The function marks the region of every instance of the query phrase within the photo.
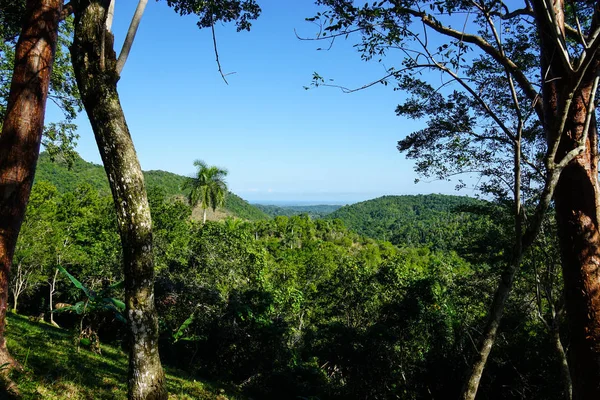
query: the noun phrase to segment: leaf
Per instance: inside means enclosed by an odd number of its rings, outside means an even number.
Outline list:
[[[110,302],[121,312],[125,310],[126,306],[124,302],[120,300],[113,298],[109,298]]]
[[[82,300],[74,305],[60,308],[61,309],[55,309],[50,312],[54,313],[58,313],[74,311],[78,314],[82,314],[84,310],[85,306],[85,304]]]
[[[79,281],[74,277],[60,265],[56,267],[61,271],[61,272],[67,276],[76,287],[80,289],[84,292],[86,296],[91,298],[91,294],[89,290]]]
[[[179,328],[175,334],[173,334],[174,343],[175,343],[182,337],[185,330],[192,323],[194,319],[194,313],[192,313],[182,324]]]

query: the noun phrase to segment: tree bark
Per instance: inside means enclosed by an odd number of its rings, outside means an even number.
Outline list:
[[[123,249],[124,264],[126,308],[130,348],[129,353],[128,399],[167,399],[165,380],[158,352],[158,323],[154,300],[154,267],[153,263],[151,219],[142,172],[119,99],[117,88],[116,56],[113,47],[113,36],[106,28],[107,9],[109,4],[108,0],[81,0],[75,13],[75,35],[71,53],[78,86],[87,113],[91,123],[112,191]]]
[[[54,321],[53,314],[54,316],[53,309],[54,311],[53,302],[53,295],[56,289],[56,282],[59,271],[58,267],[56,270],[55,268],[55,273],[51,282],[49,282],[49,303],[50,319],[50,323],[58,328],[58,324]],[[58,265],[60,265],[60,260],[59,258]]]
[[[571,400],[573,391],[572,386],[572,382],[570,374],[568,359],[560,337],[560,332],[558,324],[559,322],[556,318],[552,326],[552,339],[560,364],[560,373],[562,380],[564,389],[564,396],[565,400]]]
[[[600,201],[598,182],[597,128],[594,105],[590,104],[594,98],[596,77],[600,69],[599,57],[595,52],[589,55],[590,64],[581,77],[579,70],[566,68],[558,42],[553,34],[558,26],[564,38],[564,1],[556,0],[554,4],[556,23],[546,18],[545,4],[540,0],[534,0],[533,5],[540,34],[541,73],[544,78],[542,88],[544,116],[544,127],[549,149],[556,148],[555,165],[570,152],[585,144],[585,148],[564,167],[560,176],[554,196],[561,256],[567,314],[571,335],[570,341],[569,362],[574,400],[600,399],[600,270],[600,238],[598,213]],[[590,32],[598,27],[599,21],[596,14],[592,20]]]
[[[39,152],[52,67],[57,40],[59,21],[63,0],[28,0],[23,28],[16,47],[14,72],[12,79],[6,114],[0,137],[0,365],[6,362],[17,365],[6,348],[5,335],[9,275],[17,239],[24,216],[32,185]]]
[[[597,218],[599,197],[598,180],[596,131],[594,122],[590,128],[588,143],[584,153],[574,159],[563,171],[556,189],[555,200],[565,293],[566,307],[571,334],[570,349],[570,363],[574,399],[600,399],[600,270],[600,235]],[[564,153],[575,146],[575,141],[582,136],[582,122],[585,117],[590,92],[589,87],[577,93],[574,109],[570,118],[571,125],[567,137],[563,138],[560,153]]]
[[[460,399],[465,400],[472,400],[476,398],[477,393],[482,375],[484,370],[490,353],[495,342],[505,306],[511,291],[516,273],[521,261],[521,253],[516,255],[514,262],[511,263],[503,273],[498,286],[494,295],[493,301],[488,314],[488,319],[480,340],[479,346],[467,378],[461,392]]]

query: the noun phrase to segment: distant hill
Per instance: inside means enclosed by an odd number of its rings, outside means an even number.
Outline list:
[[[461,232],[465,232],[473,224],[477,224],[480,217],[460,210],[468,206],[473,206],[483,203],[479,200],[467,197],[434,194],[428,195],[385,196],[343,207],[326,216],[326,219],[341,219],[347,227],[362,235],[381,240],[387,240],[398,245],[426,245],[439,249],[451,250],[460,246]]]
[[[270,205],[254,204],[254,206],[266,214],[272,217],[281,216],[290,216],[304,214],[308,214],[313,219],[322,218],[342,207],[341,205],[321,205],[299,206],[282,206]]]
[[[68,169],[65,163],[59,161],[52,162],[48,154],[44,152],[40,156],[37,167],[35,181],[48,181],[57,187],[58,191],[62,193],[72,191],[79,185],[85,182],[91,185],[98,190],[105,193],[111,193],[103,166],[88,162],[77,156],[72,169]],[[159,187],[163,189],[167,196],[185,196],[186,194],[181,188],[186,177],[169,172],[157,170],[144,171],[145,182],[148,188]],[[232,216],[249,220],[269,219],[267,215],[238,196],[229,192],[225,200],[224,209],[214,215],[221,217]]]

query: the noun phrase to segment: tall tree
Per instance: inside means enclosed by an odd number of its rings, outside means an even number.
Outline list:
[[[45,108],[58,34],[58,28],[62,6],[62,0],[28,0],[23,26],[16,48],[15,63],[7,109],[0,137],[0,364],[7,362],[15,364],[6,347],[4,334],[7,305],[9,275],[16,244],[32,185],[43,131]]]
[[[117,69],[118,62],[113,47],[113,36],[110,31],[109,10],[111,2],[102,0],[82,0],[77,2],[75,9],[75,34],[71,50],[73,66],[84,107],[89,118],[110,184],[116,210],[123,251],[126,308],[129,336],[129,355],[128,398],[133,399],[167,399],[167,394],[163,371],[158,352],[158,323],[154,300],[154,267],[152,251],[152,238],[151,219],[142,172],[118,96],[117,83],[121,71]],[[138,23],[141,14],[132,20],[132,27]],[[127,41],[131,43],[135,34],[135,28],[132,36],[128,35]]]
[[[195,177],[187,179],[184,184],[184,188],[190,190],[188,198],[190,205],[195,208],[199,203],[203,210],[203,224],[206,223],[206,217],[207,209],[211,207],[214,212],[217,207],[223,206],[227,190],[227,186],[225,180],[228,170],[213,166],[208,166],[203,160],[196,160],[194,163],[197,169]]]
[[[384,1],[358,6],[347,0],[319,0],[328,10],[310,20],[323,22],[321,36],[345,36],[356,32],[362,34],[357,45],[364,59],[381,58],[390,51],[398,50],[405,56],[401,67],[389,67],[385,77],[370,84],[397,82],[397,89],[411,92],[413,98],[398,108],[398,113],[415,118],[434,116],[426,129],[414,133],[399,143],[399,148],[418,160],[417,168],[421,171],[434,170],[438,176],[446,178],[457,172],[477,171],[488,177],[486,189],[497,190],[508,172],[533,187],[525,190],[537,210],[524,229],[515,224],[517,241],[509,267],[503,274],[477,358],[462,395],[466,400],[474,398],[520,258],[535,238],[551,198],[555,199],[569,322],[572,333],[571,370],[574,399],[599,398],[600,391],[600,278],[596,266],[600,261],[600,233],[598,229],[598,203],[597,136],[595,114],[595,99],[600,69],[600,3],[595,1],[571,3],[546,0],[524,1],[520,6],[499,1]],[[438,88],[428,84],[427,71],[440,71],[447,77]],[[511,150],[505,153],[515,160],[514,165],[497,157],[502,148]],[[515,195],[515,216],[522,215]]]
[[[75,17],[75,33],[71,53],[77,82],[84,106],[90,120],[112,191],[123,249],[126,307],[130,341],[128,395],[129,399],[167,399],[167,393],[158,351],[158,322],[154,302],[154,271],[151,218],[142,172],[119,99],[117,84],[135,37],[147,0],[140,0],[118,58],[113,48],[113,36],[111,32],[115,0],[77,0],[74,7]],[[166,2],[182,14],[197,14],[202,18],[198,26],[202,26],[203,17],[209,19],[211,28],[217,20],[237,21],[239,27],[247,30],[250,26],[249,20],[257,17],[260,10],[253,0],[228,0],[201,2],[182,0]]]
[[[69,162],[73,162],[75,155],[74,148],[77,140],[76,127],[72,122],[81,109],[81,105],[71,64],[68,48],[71,42],[73,27],[71,18],[66,18],[60,23],[57,43],[54,56],[54,61],[51,74],[48,98],[62,111],[63,121],[52,121],[45,126],[42,139],[42,144],[47,152],[53,157],[59,156]],[[25,0],[0,0],[0,129],[6,113],[6,109],[14,67],[16,41],[19,36],[19,31],[25,12]],[[19,29],[15,29],[17,25]]]

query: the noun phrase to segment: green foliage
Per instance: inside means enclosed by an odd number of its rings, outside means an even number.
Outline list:
[[[295,215],[307,214],[310,218],[315,219],[322,218],[332,213],[342,207],[338,205],[322,205],[300,206],[280,206],[256,204],[255,207],[272,217],[281,216],[287,216],[289,217]]]
[[[111,293],[124,287],[123,282],[120,282],[107,287],[97,293],[91,290],[86,287],[60,265],[56,267],[72,282],[74,286],[82,291],[85,295],[86,299],[78,302],[72,306],[68,306],[52,311],[55,312],[64,312],[73,311],[84,317],[86,313],[91,313],[101,311],[111,311],[120,322],[126,323],[126,319],[124,314],[125,310],[125,304],[120,300],[109,296]]]
[[[43,324],[30,322],[27,318],[19,315],[8,315],[7,342],[12,354],[19,360],[26,360],[24,373],[14,372],[13,377],[23,399],[45,399],[52,400],[75,399],[123,400],[127,398],[126,380],[128,359],[127,354],[121,348],[100,344],[101,354],[78,348],[72,344],[72,336],[68,331]],[[167,366],[165,369],[170,398],[178,400],[200,399],[221,400],[225,398],[233,400],[245,399],[236,389],[207,381]]]
[[[256,205],[251,205],[245,200],[236,195],[229,191],[225,197],[225,201],[224,205],[225,209],[231,212],[231,213],[239,218],[251,221],[256,221],[268,219],[268,215]]]
[[[56,162],[51,162],[51,156],[43,151],[38,162],[36,173],[36,182],[46,181],[51,183],[57,188],[59,193],[73,192],[77,186],[86,183],[90,185],[96,190],[107,195],[111,193],[103,166],[87,162],[75,155],[70,165],[60,157],[56,157]],[[183,185],[187,178],[173,173],[155,170],[144,172],[148,192],[158,187],[158,190],[163,190],[166,197],[183,197],[187,195],[183,189]],[[233,215],[239,218],[251,220],[268,219],[266,215],[256,208],[234,194],[229,192],[225,198],[225,209]]]
[[[459,212],[466,207],[480,204],[478,200],[466,197],[439,195],[431,195],[401,196],[385,196],[375,199],[343,207],[327,216],[327,220],[338,218],[351,229],[363,235],[380,240],[387,240],[397,245],[406,246],[427,246],[437,249],[450,250],[459,248],[473,227],[481,223],[481,219],[469,213]]]
[[[250,30],[252,20],[257,19],[261,12],[261,10],[255,0],[203,0],[199,1],[191,0],[166,0],[168,5],[181,15],[188,15],[193,14],[199,17],[197,24],[199,28],[213,27],[216,22],[235,22],[238,31],[245,30]]]
[[[203,160],[195,160],[194,165],[197,169],[194,178],[189,178],[184,182],[183,189],[189,190],[188,199],[191,206],[195,207],[200,204],[205,213],[203,222],[205,222],[206,216],[206,209],[211,208],[214,212],[217,207],[221,207],[224,203],[227,192],[227,186],[225,180],[228,172],[224,169],[214,166],[208,166]]]
[[[191,207],[180,197],[170,197],[164,188],[153,186],[148,193],[154,226],[154,253],[156,269],[155,297],[161,336],[161,358],[166,365],[176,366],[190,373],[234,384],[247,394],[260,399],[303,398],[337,399],[457,397],[464,372],[464,362],[474,351],[472,340],[485,322],[487,308],[510,246],[511,218],[506,205],[446,196],[385,197],[359,206],[370,211],[361,218],[358,210],[348,207],[357,221],[378,226],[377,218],[393,220],[390,232],[423,239],[399,246],[358,235],[346,227],[341,219],[312,219],[306,214],[250,222],[232,218],[203,225],[190,219]],[[85,288],[98,304],[98,311],[85,316],[102,343],[120,342],[126,333],[123,324],[115,322],[114,308],[122,307],[104,290],[122,279],[117,231],[110,197],[87,184],[64,194],[47,182],[35,183],[18,253],[21,266],[33,266],[40,279],[23,296],[19,308],[38,315],[48,296],[45,282],[51,279],[57,265],[64,265],[72,276],[58,281],[53,301],[74,304],[71,309],[82,312],[92,301],[80,302]],[[550,324],[553,304],[557,310],[558,277],[551,267],[556,254],[552,239],[537,243],[533,252],[524,259],[522,274],[506,312],[506,325],[500,333],[503,339],[490,358],[488,371],[481,383],[485,399],[520,398],[518,393],[527,393],[527,398],[554,399],[560,391],[557,360],[550,348],[552,335],[538,316],[542,314]],[[55,315],[61,326],[79,329],[77,315],[62,313]],[[533,301],[536,283],[545,285],[540,292],[553,294]],[[406,232],[397,220],[404,215],[411,227]],[[543,227],[550,236],[554,235],[552,220]]]

